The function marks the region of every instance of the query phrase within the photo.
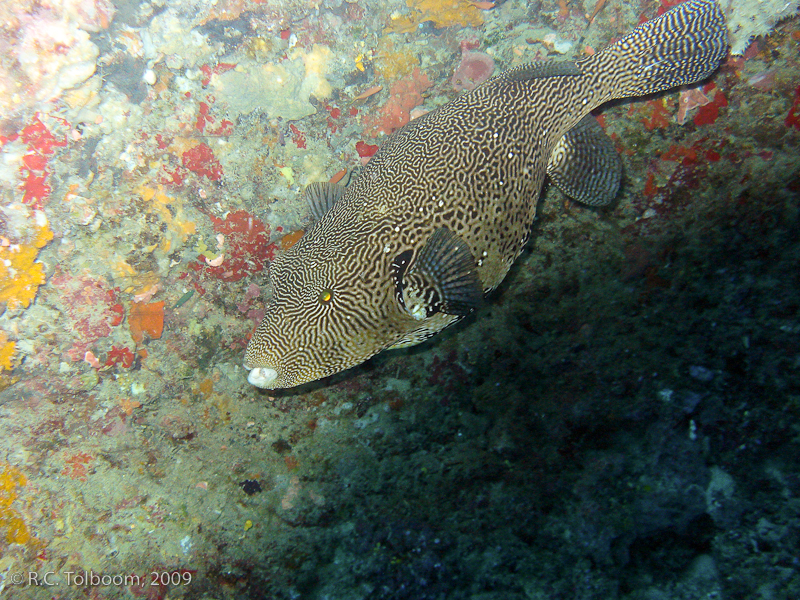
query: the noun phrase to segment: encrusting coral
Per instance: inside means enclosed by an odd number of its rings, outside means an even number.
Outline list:
[[[426,21],[430,21],[438,28],[453,26],[474,27],[483,24],[483,17],[479,8],[468,0],[405,0],[411,11],[409,15],[396,18],[387,28],[387,32],[408,33],[415,30],[420,24]]]
[[[22,544],[27,543],[31,538],[30,530],[19,513],[11,506],[17,497],[17,490],[27,485],[27,479],[23,473],[13,466],[6,464],[0,470],[0,531],[3,535],[0,541]]]
[[[0,330],[0,369],[11,370],[13,366],[12,359],[16,346],[15,342],[8,340],[6,332]]]
[[[29,242],[14,245],[5,239],[0,247],[0,303],[11,309],[22,308],[27,308],[35,297],[38,287],[46,281],[42,263],[35,262],[39,252],[54,236],[42,214],[38,212],[35,233]]]

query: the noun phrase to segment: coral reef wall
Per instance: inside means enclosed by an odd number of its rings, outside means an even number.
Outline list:
[[[753,38],[759,36],[765,36],[771,33],[777,24],[786,19],[797,16],[800,4],[797,0],[728,0],[728,7],[727,16],[729,24],[731,51],[733,55],[742,55]]]
[[[620,197],[607,209],[586,208],[547,188],[527,247],[503,286],[467,321],[414,349],[383,353],[364,366],[300,389],[266,393],[249,386],[241,364],[245,347],[270,298],[269,267],[312,223],[301,191],[310,181],[351,181],[393,131],[499,71],[536,60],[561,60],[595,52],[677,1],[499,0],[165,0],[135,2],[21,0],[0,2],[0,595],[9,599],[346,599],[473,600],[703,598],[798,599],[800,355],[800,29],[795,2],[725,2],[734,30],[734,52],[711,78],[695,86],[605,107],[594,114],[622,157],[625,174]]]

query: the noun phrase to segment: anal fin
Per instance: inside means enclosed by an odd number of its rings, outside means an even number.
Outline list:
[[[622,164],[614,145],[592,115],[587,115],[561,138],[554,149],[547,168],[547,174],[555,185],[568,196],[584,204],[595,206],[603,206],[611,203],[618,193],[622,174]]]

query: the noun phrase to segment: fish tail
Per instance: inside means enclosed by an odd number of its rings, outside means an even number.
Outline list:
[[[728,36],[724,15],[716,0],[687,0],[656,18],[644,23],[603,51],[577,63],[581,71],[596,78],[594,89],[600,89],[600,101],[645,95],[700,81],[713,73],[727,54]]]

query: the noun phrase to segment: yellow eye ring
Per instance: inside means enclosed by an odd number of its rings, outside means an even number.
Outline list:
[[[318,300],[322,304],[328,304],[332,300],[333,296],[333,290],[329,289],[324,289],[319,293]]]

